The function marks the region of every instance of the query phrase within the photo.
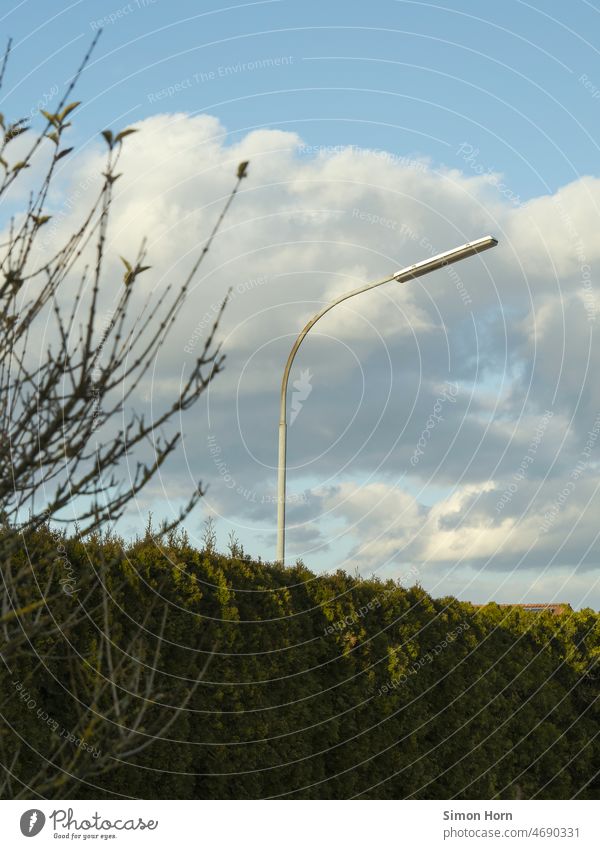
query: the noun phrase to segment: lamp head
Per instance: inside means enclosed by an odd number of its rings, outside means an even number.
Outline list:
[[[499,243],[495,237],[489,235],[479,239],[469,242],[459,247],[422,261],[406,268],[400,270],[393,275],[396,280],[402,282],[417,277],[479,253],[496,246]]]

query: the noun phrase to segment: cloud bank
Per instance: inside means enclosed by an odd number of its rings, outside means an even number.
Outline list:
[[[184,448],[138,509],[165,512],[199,477],[210,486],[204,509],[219,517],[222,534],[233,528],[253,554],[274,557],[278,397],[283,365],[298,331],[313,314],[338,294],[481,235],[493,233],[501,242],[495,250],[406,284],[391,283],[339,306],[320,321],[305,340],[291,374],[289,403],[295,403],[289,434],[289,555],[319,569],[353,568],[398,577],[414,565],[427,589],[479,600],[547,600],[558,595],[575,604],[598,604],[598,444],[600,401],[597,330],[600,180],[584,176],[552,194],[523,202],[496,173],[475,174],[458,154],[455,168],[438,168],[432,162],[381,151],[307,148],[297,134],[263,129],[233,139],[211,115],[167,114],[143,121],[124,149],[121,180],[110,235],[110,252],[130,256],[145,235],[152,269],[140,281],[140,296],[184,277],[231,186],[238,161],[250,159],[250,174],[197,280],[188,303],[146,389],[145,403],[158,403],[171,384],[182,378],[228,290],[232,295],[219,331],[228,362],[201,406],[184,418]],[[52,234],[57,240],[86,205],[86,190],[76,190],[102,168],[102,150],[94,148],[78,159],[63,176],[62,191],[73,200]],[[198,534],[201,516],[189,528]]]

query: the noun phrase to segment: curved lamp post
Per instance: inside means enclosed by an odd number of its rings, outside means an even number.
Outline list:
[[[290,371],[296,354],[302,342],[310,330],[320,318],[338,304],[354,296],[392,281],[405,282],[481,252],[497,245],[497,240],[491,236],[486,236],[454,249],[407,267],[382,280],[364,285],[341,296],[324,307],[306,324],[295,341],[287,360],[281,384],[279,434],[278,469],[277,559],[283,566],[285,559],[285,517],[286,481],[287,421],[287,390]]]

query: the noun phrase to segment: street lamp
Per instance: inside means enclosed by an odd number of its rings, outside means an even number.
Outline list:
[[[287,422],[287,390],[290,371],[296,354],[304,338],[317,321],[335,306],[352,297],[391,281],[404,282],[424,275],[450,264],[474,255],[497,245],[497,240],[491,236],[486,236],[402,269],[391,276],[379,281],[362,286],[339,297],[327,305],[308,322],[298,336],[288,357],[284,371],[281,386],[279,429],[277,519],[277,559],[283,566],[285,557],[285,516],[286,482]]]

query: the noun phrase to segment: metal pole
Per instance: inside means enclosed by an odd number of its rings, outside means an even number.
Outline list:
[[[277,559],[283,566],[285,554],[285,508],[286,486],[286,463],[287,425],[285,419],[285,396],[283,396],[284,414],[284,418],[279,424],[278,476],[278,499],[277,522]]]
[[[277,561],[285,565],[285,518],[286,484],[287,426],[287,392],[289,376],[295,356],[304,338],[317,321],[335,306],[352,297],[391,281],[405,282],[470,256],[497,245],[497,239],[487,236],[413,265],[409,266],[382,280],[367,284],[339,297],[320,310],[304,327],[294,343],[287,360],[282,379],[280,397],[278,467],[277,512]]]

